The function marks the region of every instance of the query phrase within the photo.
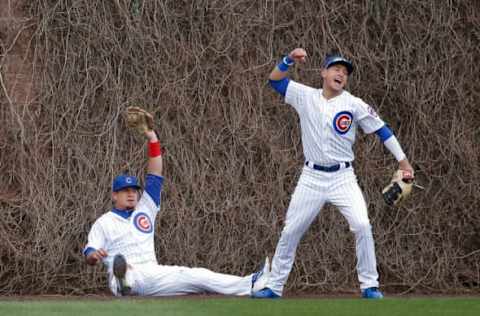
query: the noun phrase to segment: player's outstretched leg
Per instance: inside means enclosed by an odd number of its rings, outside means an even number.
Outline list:
[[[266,287],[251,296],[255,298],[266,298],[268,299],[281,297],[284,285],[292,268],[294,262],[296,249],[299,243],[301,238],[314,220],[325,202],[325,198],[321,190],[321,186],[315,186],[311,184],[317,182],[318,173],[305,167],[293,194],[286,215],[285,225],[280,236],[272,262],[272,267],[270,276]]]
[[[116,254],[114,258],[113,265],[113,272],[115,279],[116,277],[117,285],[117,293],[119,293],[123,296],[125,296],[131,294],[131,286],[127,283],[126,276],[127,269],[128,265],[126,260],[124,256],[120,254]]]
[[[154,296],[169,296],[202,293],[214,293],[226,295],[245,296],[251,295],[253,289],[264,287],[269,277],[269,264],[267,260],[262,269],[249,275],[243,277],[234,275],[219,273],[203,268],[193,268],[178,266],[153,266],[146,270],[142,270],[142,291],[143,295]]]

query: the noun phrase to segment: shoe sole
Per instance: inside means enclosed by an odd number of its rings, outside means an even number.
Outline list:
[[[113,267],[113,273],[119,284],[119,290],[122,296],[124,296],[129,295],[131,291],[130,287],[126,285],[125,277],[127,270],[127,264],[126,260],[123,255],[118,255],[114,256]]]

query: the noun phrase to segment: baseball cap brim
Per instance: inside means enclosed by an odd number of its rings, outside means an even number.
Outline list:
[[[115,187],[114,192],[118,192],[125,189],[130,188],[134,188],[138,190],[142,189],[141,188],[141,186],[133,184],[124,184],[126,185],[122,185]]]
[[[349,75],[352,73],[354,68],[353,67],[352,63],[348,60],[340,56],[334,56],[334,57],[327,59],[324,66],[326,69],[336,64],[340,64],[344,65],[347,69]]]
[[[142,188],[139,184],[138,179],[134,176],[129,175],[125,174],[124,174],[117,176],[113,181],[112,186],[112,190],[113,192],[117,192],[123,190],[127,188],[134,188],[138,190]]]

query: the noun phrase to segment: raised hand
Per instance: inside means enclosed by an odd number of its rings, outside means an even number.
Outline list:
[[[289,56],[289,58],[295,61],[295,63],[301,62],[299,63],[305,63],[306,61],[307,54],[305,50],[302,48],[296,48],[290,52],[288,56]]]

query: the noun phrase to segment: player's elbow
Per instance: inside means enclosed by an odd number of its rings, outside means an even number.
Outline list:
[[[391,129],[385,124],[384,126],[379,129],[375,132],[376,134],[380,139],[383,143],[387,140],[394,135]]]
[[[286,94],[286,91],[289,83],[289,79],[288,78],[284,78],[280,80],[269,80],[269,83],[272,88],[278,93],[283,96],[287,95]]]
[[[270,80],[281,80],[282,78],[274,71],[271,73],[270,74],[268,78]]]

